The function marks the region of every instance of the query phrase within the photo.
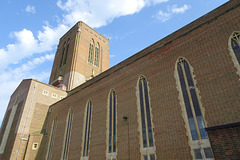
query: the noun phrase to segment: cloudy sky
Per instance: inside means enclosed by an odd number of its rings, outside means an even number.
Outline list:
[[[189,0],[100,0],[1,0],[0,5],[0,82],[0,123],[2,121],[10,96],[23,79],[33,78],[43,82],[48,83],[55,52],[60,37],[78,21],[83,21],[101,34],[110,39],[110,66],[113,66],[123,60],[184,26],[226,2],[228,0],[203,0],[199,1]]]

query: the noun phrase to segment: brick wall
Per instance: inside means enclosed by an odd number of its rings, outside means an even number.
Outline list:
[[[207,129],[208,136],[209,136],[214,154],[216,160],[238,160],[240,157],[240,123],[235,123],[237,124],[232,124],[210,128]]]
[[[82,154],[82,138],[85,106],[88,100],[92,101],[93,107],[89,159],[106,159],[106,128],[107,103],[108,95],[111,89],[116,90],[117,102],[117,158],[122,160],[127,159],[140,159],[139,126],[137,115],[137,103],[136,88],[138,79],[142,74],[147,78],[149,87],[149,93],[152,111],[153,129],[155,136],[156,153],[157,159],[176,159],[181,160],[192,159],[189,143],[190,136],[187,132],[179,99],[179,93],[176,86],[175,69],[176,62],[180,56],[188,60],[193,69],[193,73],[200,96],[201,108],[206,125],[209,127],[231,123],[239,122],[240,104],[239,95],[240,91],[239,78],[237,74],[228,49],[228,40],[232,32],[240,29],[240,17],[239,0],[233,0],[223,6],[186,26],[178,31],[159,41],[99,75],[69,92],[70,96],[62,101],[51,106],[52,110],[50,123],[57,116],[58,122],[53,148],[53,159],[60,159],[63,146],[63,142],[67,115],[70,108],[72,108],[74,113],[72,127],[68,158],[72,160],[79,159]],[[121,118],[125,115],[129,117],[128,124]]]

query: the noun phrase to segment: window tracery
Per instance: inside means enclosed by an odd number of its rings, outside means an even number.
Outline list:
[[[192,152],[194,159],[213,159],[213,155],[211,150],[211,146],[205,129],[205,125],[201,110],[199,98],[196,86],[195,85],[190,65],[189,64],[184,58],[180,58],[177,62],[177,73],[178,77],[177,81],[178,81],[181,100],[183,101],[186,118],[185,118],[188,130],[189,130],[190,134],[189,138],[190,140]]]

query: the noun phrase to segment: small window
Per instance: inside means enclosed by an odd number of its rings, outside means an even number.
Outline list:
[[[42,94],[44,95],[48,95],[49,92],[45,90],[43,90]]]
[[[52,92],[52,97],[55,98],[57,98],[57,94],[53,93]]]
[[[32,148],[33,150],[37,150],[38,148],[38,143],[33,143]]]
[[[64,99],[64,97],[62,96],[60,96],[60,100]]]

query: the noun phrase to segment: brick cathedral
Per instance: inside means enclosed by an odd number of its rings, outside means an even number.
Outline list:
[[[24,79],[11,96],[0,131],[0,160],[105,160],[195,160],[199,159],[210,160],[235,160],[240,159],[240,0],[230,0],[230,1],[182,28],[109,69],[109,40],[98,33],[83,22],[79,22],[75,25],[61,38],[56,52],[49,83],[46,84],[33,79]]]

